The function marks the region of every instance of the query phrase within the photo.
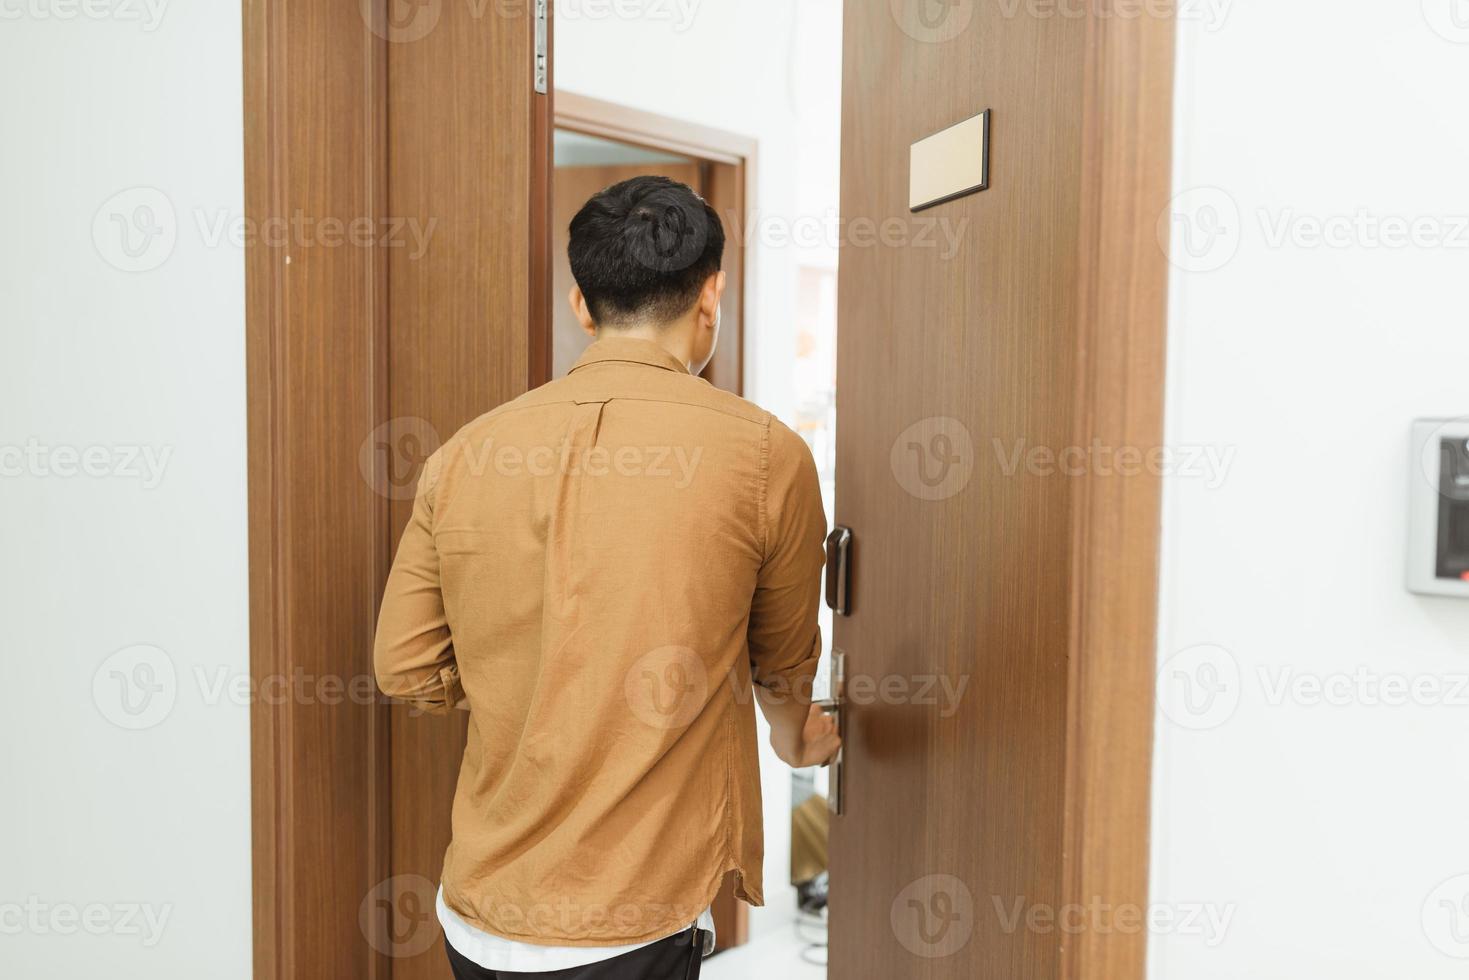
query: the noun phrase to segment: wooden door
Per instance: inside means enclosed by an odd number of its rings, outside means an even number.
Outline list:
[[[848,0],[845,13],[839,324],[836,522],[855,531],[852,615],[836,618],[834,644],[847,655],[846,813],[832,822],[831,977],[1142,979],[1145,937],[1133,929],[1072,929],[1076,907],[1145,905],[1158,505],[1157,476],[1116,476],[1083,461],[1068,447],[1160,445],[1166,259],[1154,227],[1167,202],[1172,23],[1151,17],[1042,16],[1022,5]],[[914,214],[908,210],[909,144],[987,109],[992,110],[989,188]]]
[[[373,0],[312,3],[248,0],[245,9],[247,211],[257,235],[247,246],[247,351],[250,435],[251,670],[259,695],[252,709],[255,975],[263,980],[409,980],[450,976],[432,903],[450,833],[450,810],[465,734],[465,717],[428,718],[373,697],[372,644],[377,604],[424,458],[463,424],[549,377],[551,97],[535,87],[536,3],[484,5]]]
[[[388,400],[403,474],[413,478],[425,453],[477,416],[549,379],[550,274],[545,260],[551,201],[551,97],[534,92],[531,77],[533,30],[530,2],[477,14],[475,5],[444,3],[435,29],[414,43],[388,45],[388,206],[390,213],[437,224],[423,256],[399,255],[390,259]],[[389,721],[389,876],[403,885],[394,893],[388,945],[394,954],[392,980],[426,980],[450,977],[433,908],[433,896],[451,834],[450,817],[468,721],[467,712],[432,718],[395,703]],[[394,548],[412,511],[412,494],[394,493],[388,534]]]

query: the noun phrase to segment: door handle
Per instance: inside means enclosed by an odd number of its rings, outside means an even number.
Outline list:
[[[850,615],[850,583],[853,534],[850,528],[838,525],[831,531],[826,540],[826,604],[838,615]]]
[[[831,813],[840,817],[844,811],[844,758],[846,738],[845,653],[835,648],[832,652],[831,675],[831,698],[816,702],[826,715],[836,718],[838,734],[843,744],[829,764],[828,806]]]

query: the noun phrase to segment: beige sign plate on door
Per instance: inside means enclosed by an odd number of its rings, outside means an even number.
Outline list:
[[[912,144],[910,150],[910,211],[916,211],[988,188],[990,109]]]

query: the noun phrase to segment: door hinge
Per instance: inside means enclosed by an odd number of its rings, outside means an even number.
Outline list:
[[[535,18],[534,79],[534,91],[539,94],[546,94],[548,90],[549,57],[548,46],[549,20],[549,7],[551,0],[535,0],[534,14]]]

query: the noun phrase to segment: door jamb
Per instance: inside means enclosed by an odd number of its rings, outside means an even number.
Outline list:
[[[754,159],[758,146],[757,140],[730,131],[665,116],[565,90],[557,90],[554,111],[557,127],[651,149],[732,164],[748,163]]]

